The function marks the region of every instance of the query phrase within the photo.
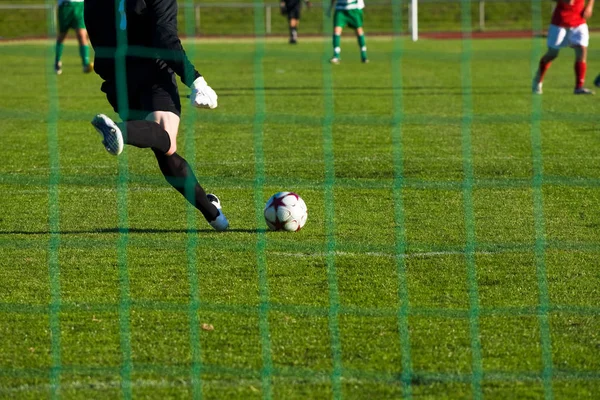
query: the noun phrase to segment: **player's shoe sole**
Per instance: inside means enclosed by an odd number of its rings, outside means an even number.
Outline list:
[[[583,88],[577,88],[574,90],[574,94],[579,95],[594,95],[595,93],[595,92],[589,89],[585,88],[581,87]]]
[[[340,58],[334,57],[330,59],[330,63],[335,65],[340,64],[341,60],[339,59]]]
[[[224,231],[228,229],[229,223],[226,217],[224,216],[219,198],[216,195],[208,193],[207,196],[208,200],[219,210],[219,214],[215,220],[208,222],[215,230],[220,231]]]
[[[119,127],[110,118],[103,114],[97,114],[91,122],[91,123],[98,132],[103,138],[102,142],[107,152],[113,155],[118,155],[122,152],[124,145],[123,136]]]

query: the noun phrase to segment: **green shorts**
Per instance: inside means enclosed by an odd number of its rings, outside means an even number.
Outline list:
[[[344,27],[348,26],[354,29],[359,28],[363,26],[363,9],[352,9],[350,10],[335,10],[334,19],[334,27]]]
[[[58,24],[60,33],[64,33],[71,29],[85,29],[84,14],[84,2],[65,2],[59,6],[58,11]]]

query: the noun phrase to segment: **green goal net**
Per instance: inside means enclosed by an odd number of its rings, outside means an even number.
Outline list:
[[[361,48],[352,28],[344,27],[339,44],[341,63],[333,65],[333,24],[326,1],[301,10],[297,45],[288,44],[288,18],[279,14],[279,4],[179,1],[179,29],[188,56],[220,98],[216,110],[198,110],[189,105],[189,89],[178,80],[182,106],[177,152],[188,161],[205,191],[218,194],[231,225],[227,232],[215,232],[195,208],[165,182],[151,151],[127,146],[119,157],[108,156],[89,120],[100,112],[118,119],[100,89],[100,77],[82,73],[78,45],[71,30],[63,52],[63,74],[55,75],[56,2],[48,1],[0,2],[1,59],[0,136],[5,144],[0,175],[0,398],[388,399],[393,398],[487,398],[594,399],[600,392],[600,148],[597,97],[573,95],[575,50],[565,47],[546,73],[544,94],[532,94],[531,83],[545,50],[553,3],[545,1],[424,1],[419,4],[419,41],[412,41],[408,24],[410,4],[400,1],[365,3],[364,26],[369,63],[361,63]],[[308,222],[299,232],[272,232],[265,225],[263,210],[268,197],[279,191],[296,191],[308,205]],[[599,35],[592,15],[585,87],[593,88],[600,64]],[[124,58],[129,50],[124,30],[116,54],[120,97],[126,101]]]

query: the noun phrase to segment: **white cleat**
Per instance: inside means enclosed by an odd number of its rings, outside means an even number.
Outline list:
[[[98,132],[103,138],[102,142],[106,150],[113,155],[118,155],[122,152],[124,145],[123,136],[121,131],[117,124],[104,114],[97,114],[91,122],[91,123]]]
[[[215,220],[208,222],[215,230],[220,231],[224,231],[228,229],[229,223],[227,219],[223,213],[222,210],[221,204],[219,199],[216,195],[212,194],[207,194],[208,200],[219,210],[219,214]]]
[[[340,64],[341,61],[340,60],[338,57],[334,57],[330,59],[330,63],[333,64]]]
[[[581,87],[582,88],[575,88],[574,90],[574,94],[579,95],[594,95],[595,93],[595,92],[589,89]]]
[[[543,94],[543,88],[542,90],[543,83],[538,81],[537,77],[533,79],[532,86],[532,93],[535,94]]]
[[[62,62],[58,61],[60,62],[55,63],[55,71],[56,75],[61,75],[63,71],[62,68]]]

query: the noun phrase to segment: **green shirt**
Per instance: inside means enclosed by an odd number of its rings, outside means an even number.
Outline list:
[[[337,0],[336,3],[335,9],[338,10],[353,10],[357,9],[359,10],[364,8],[364,0]]]

